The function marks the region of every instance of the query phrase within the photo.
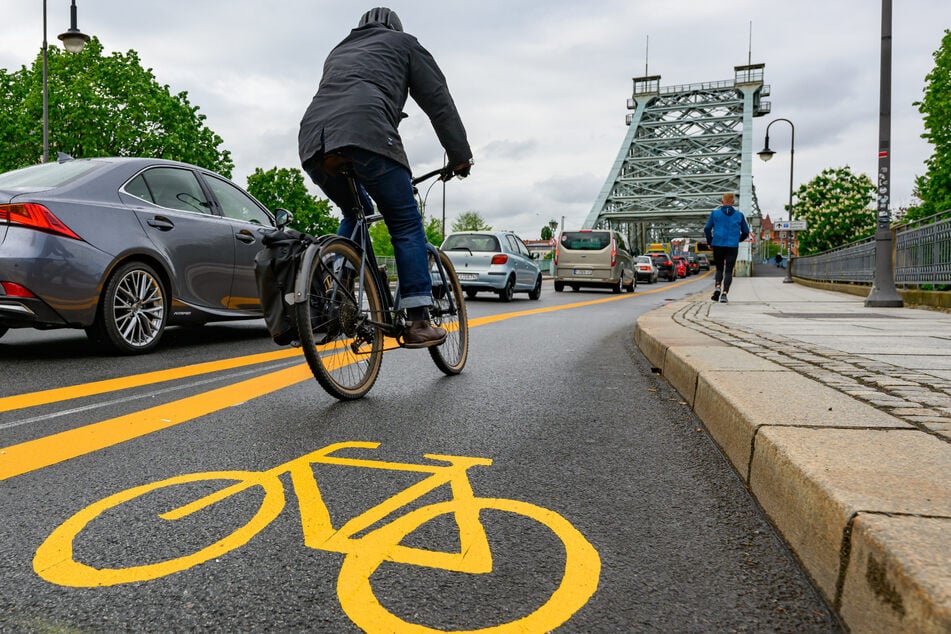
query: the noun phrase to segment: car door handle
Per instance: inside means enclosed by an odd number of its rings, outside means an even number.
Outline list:
[[[247,244],[251,244],[255,242],[255,238],[251,232],[247,230],[241,230],[235,234],[236,239]]]
[[[167,231],[174,228],[174,224],[168,218],[160,216],[156,216],[146,221],[148,225],[163,231]]]

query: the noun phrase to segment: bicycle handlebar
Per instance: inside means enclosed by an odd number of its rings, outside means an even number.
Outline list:
[[[438,175],[442,181],[447,181],[451,179],[453,175],[453,168],[447,166],[442,167],[412,179],[412,183],[414,186],[433,177]]]

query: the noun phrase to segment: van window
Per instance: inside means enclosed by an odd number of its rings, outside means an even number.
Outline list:
[[[611,242],[611,236],[609,232],[605,231],[592,231],[584,232],[581,231],[577,232],[564,232],[561,237],[561,243],[563,247],[572,250],[602,250],[609,246]]]
[[[617,246],[624,251],[629,251],[623,238],[619,233],[615,233],[615,238],[617,242]]]

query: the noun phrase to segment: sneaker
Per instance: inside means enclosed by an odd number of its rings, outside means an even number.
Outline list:
[[[714,302],[718,302],[720,299],[721,293],[720,289],[715,289],[710,299]]]
[[[720,294],[719,303],[728,303],[728,300],[727,295],[725,292]]]
[[[440,327],[435,327],[425,320],[418,320],[416,321],[406,321],[403,337],[403,347],[413,349],[435,346],[442,344],[446,339],[448,334],[446,330]]]

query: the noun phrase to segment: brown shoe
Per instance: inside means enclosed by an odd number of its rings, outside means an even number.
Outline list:
[[[439,345],[445,341],[447,336],[447,331],[440,327],[435,327],[425,320],[418,320],[416,321],[406,321],[403,337],[403,347],[411,349],[421,348]]]

